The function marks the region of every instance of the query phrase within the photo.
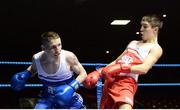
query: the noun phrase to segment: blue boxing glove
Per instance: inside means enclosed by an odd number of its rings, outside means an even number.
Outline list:
[[[14,75],[13,76],[11,80],[11,88],[15,91],[20,91],[24,89],[25,87],[25,85],[26,81],[30,78],[31,73],[27,70],[17,73]]]
[[[67,85],[63,85],[56,88],[55,93],[55,99],[58,104],[62,106],[68,105],[72,99],[74,92],[79,88],[80,84],[77,80],[74,80]]]

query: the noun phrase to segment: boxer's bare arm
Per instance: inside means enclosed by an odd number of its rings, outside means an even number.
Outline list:
[[[154,47],[150,50],[150,52],[142,64],[136,65],[131,66],[131,72],[137,73],[137,72],[141,74],[146,74],[158,60],[161,56],[162,56],[163,52],[162,48],[158,45]]]

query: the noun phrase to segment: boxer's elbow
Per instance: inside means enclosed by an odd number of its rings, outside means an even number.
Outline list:
[[[139,70],[139,73],[143,75],[148,73],[148,69],[142,68],[144,69]]]
[[[148,72],[151,68],[151,66],[147,65],[142,65],[141,69],[139,71],[140,74],[144,75],[148,73]]]

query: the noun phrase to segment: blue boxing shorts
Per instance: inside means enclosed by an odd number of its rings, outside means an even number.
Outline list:
[[[55,94],[54,93],[54,89],[55,87],[63,84],[67,84],[73,80],[72,78],[69,79],[60,83],[59,82],[55,83],[58,85],[53,85],[49,83],[43,83],[44,86],[41,95],[40,93],[40,98],[35,106],[35,109],[86,109],[86,107],[83,103],[83,99],[80,94],[79,94],[75,92],[73,95],[71,102],[63,106],[58,104],[54,99]]]
[[[53,97],[46,98],[42,98],[39,100],[38,101],[38,102],[35,107],[35,109],[53,109],[53,108],[57,109],[55,108],[60,109],[84,109],[86,108],[84,104],[83,106],[83,100],[81,96],[77,93],[74,93],[74,94],[70,103],[64,106],[59,105],[54,101]]]

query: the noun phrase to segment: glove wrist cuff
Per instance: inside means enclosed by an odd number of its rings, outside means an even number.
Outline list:
[[[131,65],[127,64],[121,64],[121,69],[123,73],[130,73],[131,71]]]
[[[74,80],[67,85],[71,86],[74,90],[76,90],[80,87],[80,83],[76,80]]]
[[[30,71],[26,70],[22,72],[24,73],[22,77],[26,82],[30,77],[31,75]]]
[[[102,78],[103,77],[101,73],[101,72],[103,68],[102,66],[101,68],[100,68],[96,70],[99,75],[99,78]]]

